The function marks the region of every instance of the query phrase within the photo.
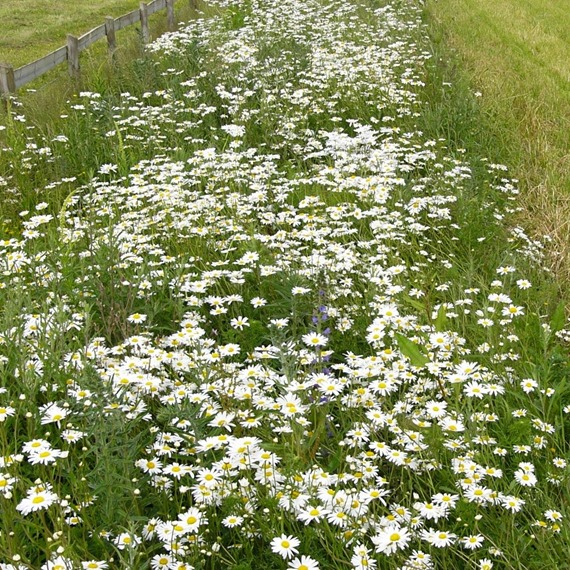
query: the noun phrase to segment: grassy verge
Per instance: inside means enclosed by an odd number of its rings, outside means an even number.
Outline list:
[[[139,7],[139,0],[102,0],[95,2],[84,0],[63,3],[56,0],[5,0],[0,6],[0,21],[2,21],[2,34],[0,38],[0,62],[8,63],[16,68],[31,62],[66,44],[66,37],[68,33],[80,35],[103,23],[106,16],[117,17]]]
[[[15,175],[18,182],[18,190],[14,192],[0,187],[3,197],[0,212],[0,226],[10,233],[19,227],[20,221],[17,212],[29,208],[42,199],[38,192],[40,188],[54,184],[59,187],[61,179],[70,178],[84,182],[100,162],[99,154],[90,154],[91,149],[83,153],[81,143],[75,159],[59,161],[57,168],[49,157],[41,169],[34,170],[31,174],[13,167],[22,159],[28,163],[27,152],[24,148],[27,142],[33,147],[39,139],[57,135],[69,129],[67,122],[70,101],[81,91],[103,91],[117,95],[129,84],[131,90],[144,91],[146,86],[153,83],[155,74],[152,63],[145,58],[139,32],[135,25],[117,32],[117,46],[112,59],[108,55],[106,43],[102,40],[81,53],[81,76],[75,80],[69,77],[66,66],[61,65],[20,90],[16,97],[8,102],[8,114],[3,104],[0,110],[3,122],[11,126],[0,135],[0,142],[4,143],[5,152],[0,155],[0,177]],[[150,17],[151,35],[155,38],[166,31],[165,12],[159,12]],[[64,183],[63,190],[48,191],[46,197],[56,212],[69,192],[68,184]],[[176,19],[180,21],[195,17],[197,12],[187,3],[177,2]],[[14,152],[19,153],[19,158],[14,162]],[[19,118],[13,120],[12,113]],[[82,136],[76,132],[71,136]]]
[[[521,220],[538,235],[549,234],[553,240],[550,250],[552,266],[566,283],[570,277],[570,171],[570,43],[569,39],[570,17],[561,4],[550,4],[546,9],[542,2],[533,0],[513,1],[440,0],[427,3],[434,35],[444,37],[444,41],[456,50],[473,89],[480,92],[479,105],[482,110],[485,127],[494,133],[498,148],[492,151],[502,161],[512,167],[514,175],[519,178],[523,192]]]
[[[15,99],[0,132],[5,160],[0,183],[19,221],[0,243],[0,563],[10,570],[98,569],[367,570],[538,570],[561,567],[567,562],[570,402],[567,321],[555,287],[543,268],[542,246],[513,223],[521,198],[503,167],[484,156],[488,141],[464,84],[449,85],[414,2],[363,0],[210,0],[209,17],[193,20],[176,33],[161,37],[124,71],[121,82],[100,81],[75,96],[57,123],[33,122]]]

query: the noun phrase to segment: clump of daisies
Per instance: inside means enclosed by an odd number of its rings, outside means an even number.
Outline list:
[[[7,304],[0,331],[0,490],[3,512],[0,545],[1,569],[149,568],[156,569],[222,568],[245,564],[294,570],[399,568],[406,569],[521,567],[517,552],[547,547],[552,561],[567,537],[565,506],[561,491],[568,482],[568,454],[562,434],[570,407],[557,368],[541,368],[555,344],[569,339],[560,317],[540,321],[530,300],[534,280],[524,270],[540,258],[540,248],[518,227],[498,263],[473,279],[461,276],[465,265],[484,266],[484,245],[516,204],[517,190],[499,165],[487,164],[484,193],[501,195],[502,204],[486,205],[486,224],[477,228],[462,212],[474,172],[415,126],[428,55],[418,9],[408,2],[389,2],[377,7],[354,2],[210,0],[213,16],[191,22],[148,46],[165,87],[136,95],[126,90],[113,102],[94,92],[82,92],[69,112],[105,145],[121,144],[122,161],[101,163],[89,186],[76,185],[57,216],[47,215],[43,204],[22,213],[23,234],[0,241],[0,299]],[[65,135],[44,145],[27,146],[21,161],[65,160]],[[530,327],[536,334],[541,359],[523,341]],[[471,255],[461,243],[471,233],[480,247]],[[540,557],[527,568],[542,568]]]

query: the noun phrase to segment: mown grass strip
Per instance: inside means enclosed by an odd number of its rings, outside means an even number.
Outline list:
[[[445,42],[456,50],[473,89],[482,92],[479,102],[485,126],[495,134],[500,147],[488,149],[488,154],[509,165],[520,180],[523,192],[521,220],[538,235],[548,234],[554,239],[550,250],[552,266],[566,283],[570,276],[570,136],[570,14],[560,3],[549,3],[547,8],[538,0],[512,1],[437,0],[426,3],[434,36],[443,36]]]

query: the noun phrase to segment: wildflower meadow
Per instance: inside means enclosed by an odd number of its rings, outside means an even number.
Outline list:
[[[555,569],[568,567],[570,391],[568,387],[570,328],[544,260],[544,243],[514,223],[519,191],[504,166],[471,154],[428,128],[426,86],[437,81],[420,1],[410,0],[206,0],[199,16],[156,40],[134,65],[133,80],[121,89],[84,90],[70,100],[56,130],[31,122],[14,97],[0,124],[3,233],[0,240],[0,570],[140,569],[329,570],[426,570]],[[435,85],[445,95],[450,85]]]

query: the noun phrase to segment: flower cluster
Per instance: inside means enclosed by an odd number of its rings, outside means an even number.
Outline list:
[[[538,363],[532,363],[521,335],[533,326],[543,355],[565,333],[563,325],[542,323],[529,302],[534,285],[523,269],[540,258],[540,247],[519,228],[512,231],[501,263],[488,268],[485,241],[502,232],[504,217],[515,209],[517,191],[498,165],[486,164],[484,193],[502,197],[478,227],[465,217],[474,172],[439,141],[426,137],[414,122],[422,108],[423,69],[429,59],[418,9],[410,2],[381,3],[304,0],[211,0],[214,16],[193,21],[149,46],[166,87],[112,101],[92,92],[82,93],[72,112],[122,149],[116,163],[102,162],[91,184],[75,187],[56,216],[23,211],[24,229],[20,236],[0,241],[0,293],[16,292],[21,300],[2,316],[0,335],[0,442],[0,487],[7,524],[37,523],[36,545],[0,536],[1,569],[135,568],[175,569],[232,567],[241,560],[270,560],[280,568],[428,569],[441,567],[492,568],[494,563],[509,567],[513,540],[552,539],[566,529],[561,487],[567,484],[567,451],[562,440],[564,391]],[[56,161],[63,134],[43,156]]]

